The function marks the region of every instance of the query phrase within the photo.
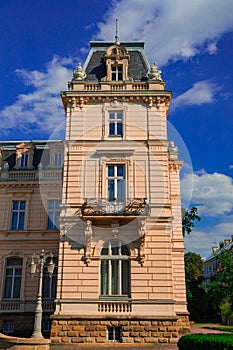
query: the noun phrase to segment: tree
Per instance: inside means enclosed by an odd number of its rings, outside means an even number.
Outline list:
[[[191,207],[188,212],[184,209],[182,209],[182,229],[183,237],[185,237],[185,234],[190,234],[192,230],[193,227],[195,226],[194,223],[195,220],[200,221],[201,219],[199,215],[198,214],[198,209],[195,207]]]
[[[187,252],[184,257],[185,267],[186,291],[188,306],[188,310],[190,313],[190,320],[198,322],[205,322],[209,320],[214,318],[213,312],[212,312],[210,303],[209,303],[207,295],[204,290],[202,286],[203,278],[203,271],[204,263],[200,255],[192,252]]]
[[[211,281],[207,287],[207,293],[211,300],[213,307],[217,309],[224,303],[229,303],[231,311],[233,312],[233,277],[232,279],[233,273],[233,254],[232,250],[224,250],[217,255],[217,259],[218,263],[217,273],[213,276]]]

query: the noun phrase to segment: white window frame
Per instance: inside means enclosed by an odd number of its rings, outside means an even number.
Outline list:
[[[112,64],[111,67],[111,80],[114,81],[123,81],[123,64]],[[119,77],[121,74],[121,79],[119,79]],[[115,79],[112,78],[115,76]]]
[[[129,250],[127,255],[121,254],[123,245],[121,241],[108,241],[106,246],[105,244],[101,250],[100,265],[100,296],[107,296],[111,297],[113,296],[118,297],[120,296],[129,297],[130,291],[130,267]],[[118,261],[117,268],[117,279],[118,283],[117,288],[117,293],[114,293],[112,286],[112,262]],[[122,263],[124,261],[128,261],[127,272],[128,279],[127,284],[127,293],[123,295],[123,288],[122,279],[123,275],[122,275],[124,267]],[[104,267],[102,262],[107,262],[107,280],[106,293],[103,293],[103,287],[104,281],[102,280],[104,277],[102,274]],[[115,255],[112,254],[112,248],[119,248],[119,254]],[[102,250],[107,249],[109,253],[106,255],[102,255]]]
[[[123,137],[124,133],[123,113],[123,111],[119,110],[118,110],[111,110],[113,111],[109,111],[108,118],[108,136],[111,137]],[[121,125],[121,133],[118,134],[118,125]],[[110,130],[112,124],[114,130],[113,133],[110,133]]]
[[[107,199],[110,200],[115,200],[120,199],[124,201],[126,198],[126,191],[127,193],[126,184],[126,164],[124,163],[109,163],[108,165],[107,163],[106,176],[106,187]],[[109,181],[113,181],[114,187],[114,196],[113,198],[109,198],[109,191],[108,189],[109,185]],[[123,181],[123,185],[124,187],[123,192],[123,197],[118,197],[118,181]],[[122,175],[117,175],[118,169],[119,166],[123,167],[124,171],[123,169],[124,174]],[[110,176],[108,175],[109,167],[113,167],[114,171],[114,175],[112,176]]]
[[[122,341],[122,328],[119,326],[109,326],[107,330],[107,341],[111,343],[121,343]],[[110,334],[110,328],[112,329],[113,333],[113,339],[110,340],[109,338]],[[117,332],[115,331],[118,331],[119,329],[119,337],[120,338],[116,337]]]
[[[27,205],[27,201],[25,200],[12,200],[11,220],[11,230],[14,231],[18,231],[25,230],[26,214]],[[23,214],[24,214],[23,223],[23,227],[20,227],[20,219],[22,215]],[[17,219],[16,222],[16,226],[13,227],[13,218],[16,214]],[[14,209],[14,203],[18,203],[19,208],[18,209]],[[25,208],[23,209],[20,208],[21,204],[21,203],[25,203]]]

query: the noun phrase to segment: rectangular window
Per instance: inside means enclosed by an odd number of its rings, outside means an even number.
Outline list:
[[[7,261],[5,270],[4,289],[4,299],[19,299],[20,297],[21,288],[22,272],[22,259],[16,258],[8,258]]]
[[[59,229],[59,225],[60,209],[60,200],[49,200],[48,203],[48,223],[47,227],[49,230],[58,229]]]
[[[109,115],[109,136],[123,136],[123,113],[118,111],[119,112],[110,112]]]
[[[108,327],[108,341],[111,342],[121,342],[122,340],[122,332],[121,327]]]
[[[14,321],[5,321],[4,319],[2,326],[2,333],[5,334],[13,334],[14,332]]]
[[[24,230],[25,219],[26,209],[26,201],[13,201],[12,206],[12,217],[11,226],[11,230]]]
[[[54,163],[55,167],[61,167],[62,165],[62,154],[60,153],[55,153],[54,156]]]
[[[122,81],[123,79],[123,69],[122,65],[120,65],[114,66],[116,65],[112,66],[112,80],[115,81]]]
[[[117,165],[108,165],[107,168],[107,187],[108,199],[111,201],[118,199],[122,201],[123,200],[125,199],[125,165],[119,164]]]
[[[23,154],[21,155],[20,164],[21,167],[27,167],[28,165],[28,154],[24,153],[26,154]]]

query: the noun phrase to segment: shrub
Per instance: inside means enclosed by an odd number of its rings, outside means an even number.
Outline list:
[[[189,334],[191,335],[186,335],[179,339],[178,344],[179,350],[207,350],[205,349],[212,350],[233,350],[233,336],[229,334]]]

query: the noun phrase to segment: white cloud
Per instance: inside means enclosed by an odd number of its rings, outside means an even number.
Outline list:
[[[60,90],[65,90],[67,82],[72,77],[72,72],[69,66],[73,64],[73,60],[69,58],[62,58],[55,55],[52,60],[47,64],[46,71],[40,71],[36,70],[32,71],[28,71],[23,69],[17,69],[16,73],[32,91],[26,94],[20,94],[12,105],[6,107],[0,111],[1,125],[1,130],[2,134],[9,134],[12,128],[16,128],[21,131],[26,135],[30,135],[33,129],[33,138],[43,135],[49,136],[49,135],[64,119],[64,112],[60,97]]]
[[[192,88],[191,88],[182,94],[173,99],[171,108],[174,110],[176,108],[181,106],[192,105],[201,105],[206,103],[210,103],[214,101],[216,94],[219,90],[219,88],[215,84],[208,80],[206,80],[195,83]]]
[[[192,204],[198,207],[198,210],[201,216],[210,216],[215,217],[222,216],[231,214],[233,209],[233,185],[232,178],[223,174],[217,173],[209,174],[203,171],[201,172],[188,175],[181,180],[181,187],[182,195],[185,199],[187,193],[189,193],[190,184],[191,182],[193,187],[192,198]]]
[[[115,35],[115,19],[118,18],[118,30],[121,41],[144,40],[146,43],[146,51],[152,63],[155,59],[161,65],[165,64],[170,60],[186,59],[202,52],[215,53],[217,49],[217,42],[223,34],[233,29],[232,13],[233,11],[233,4],[232,0],[226,0],[222,1],[214,0],[204,0],[188,1],[178,0],[174,1],[168,0],[123,0],[119,1],[113,1],[108,12],[106,14],[103,22],[98,23],[99,33],[95,38],[105,40],[113,40]]]

